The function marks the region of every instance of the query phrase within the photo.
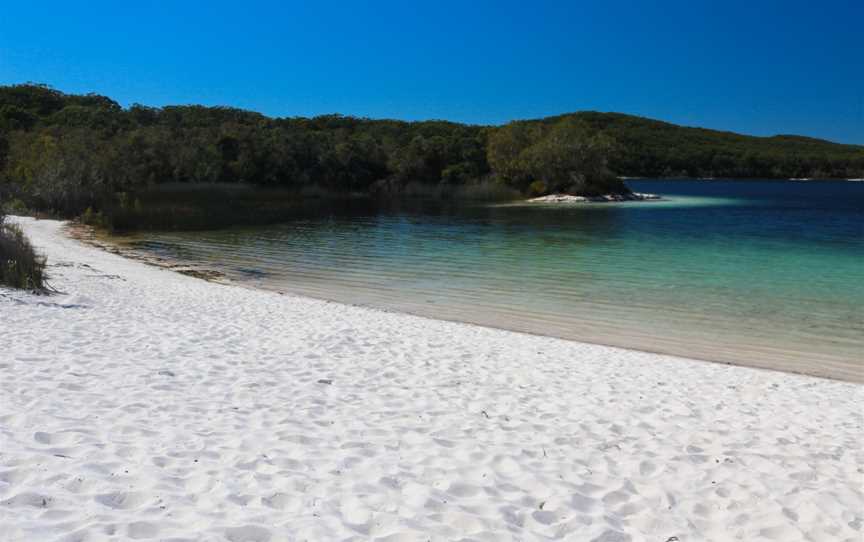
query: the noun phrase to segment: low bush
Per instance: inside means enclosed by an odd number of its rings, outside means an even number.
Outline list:
[[[7,286],[15,288],[45,291],[45,258],[38,255],[19,226],[7,222],[4,215],[0,214],[0,286]]]

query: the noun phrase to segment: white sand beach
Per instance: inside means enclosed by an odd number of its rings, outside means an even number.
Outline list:
[[[684,542],[714,540],[860,542],[864,536],[864,385],[683,359],[434,320],[207,282],[104,252],[67,237],[59,221],[15,219],[49,260],[50,283],[63,294],[40,296],[0,288],[0,541],[183,540],[227,541],[360,540],[540,540]]]

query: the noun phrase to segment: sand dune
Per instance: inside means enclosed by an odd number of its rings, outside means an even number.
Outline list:
[[[0,541],[173,540],[279,541],[284,540],[496,540],[699,541],[703,540],[860,541],[864,530],[864,455],[862,443],[862,385],[693,361],[438,321],[210,283],[102,252],[65,237],[59,222],[19,219],[36,245],[48,255],[53,286],[65,293],[48,298],[0,289]]]

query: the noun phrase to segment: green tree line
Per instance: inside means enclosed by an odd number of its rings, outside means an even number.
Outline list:
[[[451,193],[450,189],[484,183],[501,186],[525,194],[566,192],[583,195],[627,192],[618,176],[813,177],[864,177],[864,147],[793,136],[762,138],[680,126],[621,114],[585,112],[497,126],[476,126],[443,121],[404,122],[329,115],[312,118],[272,118],[253,112],[227,107],[182,106],[150,107],[137,104],[124,108],[107,96],[66,94],[43,85],[28,84],[0,87],[0,197],[16,200],[29,207],[73,216],[99,207],[119,193],[132,193],[167,183],[237,183],[295,191],[321,190],[332,193],[403,194],[419,187],[433,187],[441,194]]]

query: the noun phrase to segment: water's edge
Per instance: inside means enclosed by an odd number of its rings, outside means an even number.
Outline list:
[[[453,306],[441,307],[430,306],[419,309],[411,304],[388,306],[378,304],[352,302],[345,299],[283,286],[276,287],[262,281],[254,282],[234,279],[217,267],[195,261],[155,254],[136,248],[129,239],[107,235],[81,224],[69,223],[63,230],[72,238],[90,246],[127,258],[218,284],[271,292],[278,295],[289,295],[379,311],[406,314],[414,316],[532,335],[619,348],[706,362],[754,368],[864,384],[864,371],[861,366],[842,358],[830,356],[814,359],[812,353],[796,357],[785,351],[766,349],[745,349],[738,345],[733,350],[722,350],[695,340],[674,342],[652,340],[650,336],[638,336],[613,323],[603,324],[586,320],[584,329],[576,333],[565,327],[550,328],[548,322],[539,326],[526,321],[516,322],[505,317],[491,318],[472,318],[473,307],[461,310]]]

